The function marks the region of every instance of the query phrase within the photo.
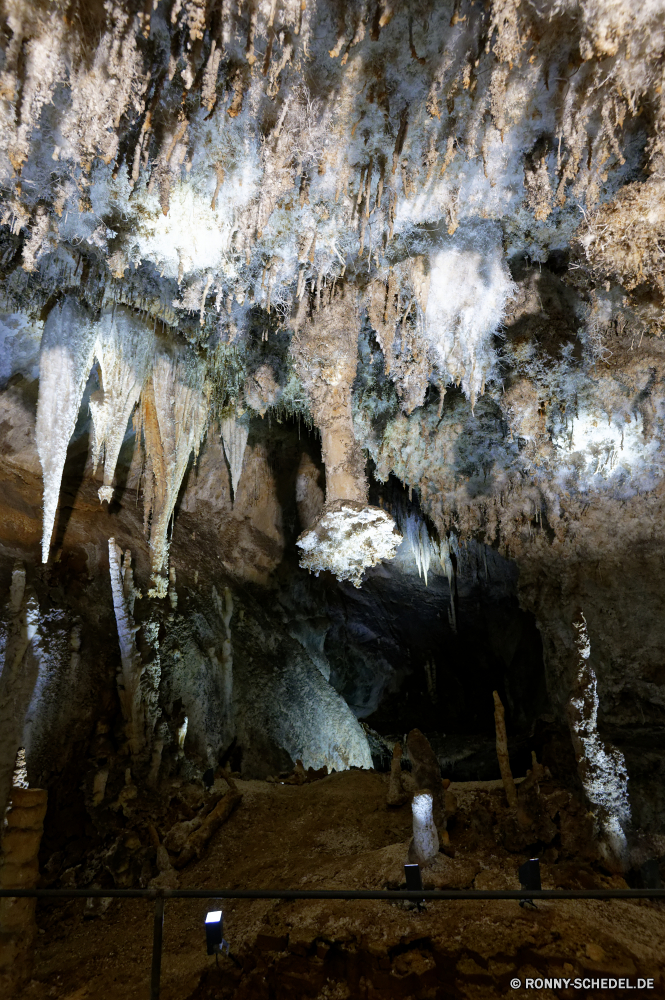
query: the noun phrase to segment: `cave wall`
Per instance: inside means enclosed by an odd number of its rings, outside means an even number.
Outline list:
[[[67,768],[103,735],[110,745],[89,764],[125,755],[138,775],[195,773],[234,745],[248,774],[281,769],[299,757],[313,766],[368,766],[370,745],[359,719],[390,737],[415,724],[448,737],[491,738],[493,688],[504,697],[511,736],[529,741],[548,728],[567,734],[581,683],[594,707],[591,740],[604,767],[620,746],[639,823],[658,824],[650,755],[664,721],[662,598],[665,391],[663,387],[663,4],[597,0],[565,3],[364,0],[204,5],[197,0],[95,4],[6,0],[0,36],[0,584],[7,595],[17,562],[25,567],[27,588],[19,606],[3,609],[3,642],[37,622],[28,644],[33,673],[22,731],[32,780],[52,781]],[[581,665],[578,626],[583,620],[587,645]],[[6,652],[0,682],[11,688]]]

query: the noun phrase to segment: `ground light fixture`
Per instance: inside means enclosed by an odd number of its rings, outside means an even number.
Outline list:
[[[228,955],[229,949],[229,944],[223,939],[223,913],[220,909],[207,912],[205,920],[205,928],[207,951],[208,955],[217,955],[225,950]]]
[[[538,858],[531,858],[521,865],[518,871],[519,878],[522,889],[528,890],[539,891],[542,889],[541,882],[540,863]],[[519,906],[526,906],[535,907],[533,900],[527,899],[522,899]]]

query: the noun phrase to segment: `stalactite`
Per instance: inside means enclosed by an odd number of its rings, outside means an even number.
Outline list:
[[[151,327],[144,325],[132,311],[121,306],[104,311],[97,327],[95,353],[100,366],[102,385],[101,392],[92,394],[90,408],[94,429],[92,453],[95,470],[103,454],[104,481],[98,492],[101,501],[110,502],[113,494],[113,480],[118,457],[131,415],[137,403],[149,372],[154,350],[154,335]]]
[[[60,487],[69,442],[75,427],[81,401],[94,356],[95,332],[87,312],[74,297],[68,296],[61,305],[52,309],[45,323],[40,352],[40,377],[35,436],[43,474],[44,485],[42,555],[42,562],[47,563],[54,526]]]
[[[142,422],[147,466],[144,503],[146,515],[150,517],[150,541],[152,580],[153,584],[151,596],[166,597],[168,584],[169,526],[183,478],[192,455],[197,456],[208,420],[209,387],[205,380],[205,366],[197,357],[186,358],[183,351],[160,348],[155,355],[153,371],[142,396]]]
[[[225,418],[221,420],[220,427],[224,450],[231,474],[232,495],[235,502],[238,487],[241,476],[244,458],[249,432],[249,417],[246,413]]]

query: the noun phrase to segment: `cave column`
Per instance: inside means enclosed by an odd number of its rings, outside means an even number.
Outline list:
[[[352,404],[352,388],[357,368],[359,318],[354,294],[339,292],[334,299],[301,325],[292,343],[291,351],[297,373],[308,399],[314,421],[321,434],[323,459],[326,476],[326,501],[322,512],[315,524],[301,535],[297,543],[302,550],[300,565],[318,574],[321,570],[331,570],[341,580],[348,579],[359,587],[364,569],[382,560],[393,558],[401,538],[390,515],[383,510],[368,504],[369,487],[365,473],[365,456],[354,435]]]

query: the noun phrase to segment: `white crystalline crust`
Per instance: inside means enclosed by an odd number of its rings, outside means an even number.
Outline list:
[[[16,186],[2,223],[30,232],[21,257],[24,270],[39,268],[55,247],[87,246],[108,252],[109,271],[116,279],[141,261],[152,262],[162,276],[180,282],[176,308],[205,310],[235,296],[237,317],[253,303],[287,309],[307,285],[335,281],[349,255],[374,257],[383,281],[392,266],[380,247],[397,236],[410,257],[425,225],[437,244],[445,232],[458,239],[468,221],[491,218],[503,226],[506,251],[545,261],[549,248],[567,245],[580,224],[580,207],[589,214],[635,172],[637,143],[622,131],[644,102],[652,107],[651,170],[658,177],[664,99],[660,83],[664,20],[662,0],[634,5],[625,0],[550,0],[526,4],[496,0],[486,12],[474,3],[451,19],[450,4],[385,4],[378,26],[366,2],[341,5],[325,0],[256,3],[250,18],[242,4],[146,4],[144,10],[107,0],[98,20],[62,19],[60,5],[10,0],[1,80],[5,102],[0,111],[0,177],[7,186],[22,170],[26,183]],[[484,373],[450,343],[450,326],[440,347],[452,376],[481,385]],[[151,75],[201,96],[199,111],[167,106],[172,87],[151,88]],[[141,122],[128,155],[118,156],[128,132]],[[393,96],[388,107],[375,98],[375,82]],[[589,240],[606,244],[603,225],[594,227]],[[124,218],[121,234],[108,227],[114,215]],[[460,262],[433,261],[448,275]],[[80,198],[78,174],[86,176],[87,199]],[[317,84],[305,86],[312,66]],[[566,68],[583,58],[573,76]],[[499,313],[500,293],[489,312]],[[486,315],[476,331],[482,340]],[[493,251],[483,261],[491,271]]]
[[[331,571],[340,581],[349,580],[359,589],[364,571],[382,560],[392,559],[402,539],[391,516],[380,508],[341,501],[335,505],[336,509],[325,511],[313,527],[301,535],[297,542],[302,551],[300,566],[317,575],[323,570]]]
[[[412,802],[413,840],[413,851],[418,863],[423,866],[432,862],[438,856],[439,844],[438,832],[434,823],[433,814],[433,795],[428,791],[420,791],[415,793]]]
[[[433,350],[435,362],[445,379],[459,384],[472,403],[482,394],[495,362],[492,338],[501,322],[507,302],[513,292],[514,286],[505,261],[498,227],[487,227],[455,240],[450,246],[431,256],[429,289],[425,318],[425,335]]]
[[[575,693],[570,700],[568,711],[571,734],[576,753],[580,777],[589,801],[596,810],[603,835],[605,848],[613,859],[625,860],[627,847],[626,831],[632,819],[628,791],[628,774],[624,755],[600,736],[597,726],[599,702],[596,674],[590,662],[591,646],[585,617],[582,613],[575,623],[578,664]]]

